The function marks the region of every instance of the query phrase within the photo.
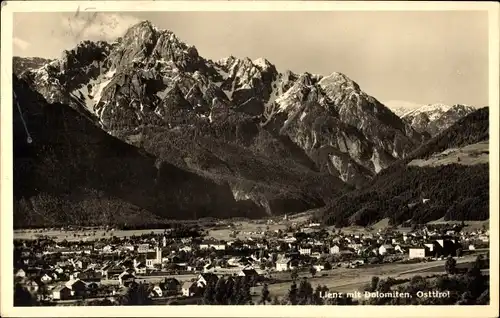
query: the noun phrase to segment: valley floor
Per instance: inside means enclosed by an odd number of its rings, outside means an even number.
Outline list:
[[[30,240],[47,236],[56,241],[61,241],[65,240],[70,241],[92,241],[97,239],[115,236],[119,238],[153,233],[160,234],[164,232],[164,229],[126,230],[115,230],[106,232],[104,229],[92,230],[60,230],[38,229],[19,229],[14,231],[14,240]],[[266,228],[271,231],[284,230],[294,223],[302,223],[307,216],[303,214],[293,217],[287,221],[281,221],[269,224],[262,221],[255,221],[249,220],[234,222],[227,222],[233,226],[224,228],[220,227],[216,228],[208,228],[208,233],[207,238],[213,238],[219,240],[233,240],[237,238],[244,240],[251,237],[256,238],[262,236],[261,232],[266,231]],[[388,226],[388,219],[384,219],[372,225],[369,229],[363,227],[355,226],[346,227],[341,229],[343,233],[362,233],[375,232]],[[488,226],[489,220],[483,221],[466,221],[464,231],[473,231]],[[462,221],[446,221],[442,218],[434,221],[429,222],[429,224],[439,224],[443,223],[454,224],[460,224]],[[405,233],[409,232],[411,228],[400,228],[396,230]],[[325,229],[329,230],[335,229],[331,226]],[[238,231],[234,236],[230,236],[234,231]]]

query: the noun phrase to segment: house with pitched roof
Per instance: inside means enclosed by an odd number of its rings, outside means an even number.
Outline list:
[[[176,295],[180,293],[181,293],[181,287],[182,287],[180,283],[177,279],[173,278],[166,278],[164,281],[159,284],[165,295]]]
[[[186,297],[190,297],[195,296],[198,290],[198,287],[196,282],[186,282],[182,285],[181,292],[182,290],[182,295]]]
[[[384,244],[380,246],[378,251],[380,255],[383,255],[394,252],[394,247],[390,244]]]
[[[198,275],[197,286],[202,288],[206,286],[210,281],[215,282],[218,280],[218,276],[216,274],[210,273],[202,273]]]
[[[238,274],[238,276],[254,277],[258,277],[259,275],[255,269],[251,268],[245,268],[247,269],[242,269]]]
[[[66,300],[71,298],[71,289],[70,289],[64,285],[59,285],[52,289],[52,299],[55,300]]]
[[[428,247],[423,245],[419,246],[417,246],[409,248],[409,259],[422,258],[426,258],[424,257],[430,256],[430,251]]]
[[[276,270],[279,271],[286,271],[290,269],[292,269],[291,258],[285,257],[280,257],[276,262]]]
[[[128,270],[124,270],[118,277],[119,285],[127,287],[130,283],[134,282],[136,278],[134,270],[130,269],[126,269]]]
[[[69,281],[65,283],[65,286],[70,289],[71,293],[71,296],[73,296],[77,297],[85,295],[87,288],[86,284],[81,280],[79,279],[70,279]]]

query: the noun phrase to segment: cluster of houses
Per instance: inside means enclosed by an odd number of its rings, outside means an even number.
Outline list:
[[[150,297],[191,297],[211,280],[220,275],[253,277],[256,281],[271,273],[314,267],[318,272],[346,264],[359,266],[371,260],[379,262],[385,259],[420,259],[450,255],[455,256],[463,250],[472,250],[488,244],[488,230],[469,233],[451,230],[445,233],[438,233],[425,229],[409,233],[391,232],[348,234],[323,230],[312,227],[297,232],[281,233],[242,240],[223,241],[210,239],[196,241],[189,237],[172,240],[161,234],[152,234],[129,238],[59,243],[51,240],[15,241],[15,281],[39,298],[60,301],[86,297],[111,297],[122,294],[128,287],[142,281],[150,283]]]

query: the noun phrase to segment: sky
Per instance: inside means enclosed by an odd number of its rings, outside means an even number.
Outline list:
[[[142,20],[149,20],[159,28],[171,30],[185,43],[196,46],[201,56],[209,59],[216,60],[232,55],[240,58],[248,57],[252,59],[265,57],[281,71],[287,70],[327,75],[333,72],[342,72],[359,84],[362,90],[387,104],[398,100],[402,103],[427,104],[434,103],[455,104],[459,103],[480,107],[488,105],[488,16],[486,11],[356,11],[262,12],[137,12],[115,13],[50,13],[30,12],[14,14],[13,42],[13,54],[17,56],[59,58],[63,50],[73,48],[81,40],[106,40],[111,41],[124,34],[128,27]]]

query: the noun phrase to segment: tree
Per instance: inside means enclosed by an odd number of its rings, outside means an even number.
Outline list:
[[[303,305],[312,303],[313,291],[313,289],[311,285],[307,280],[305,277],[301,282],[298,289],[298,304]]]
[[[243,286],[240,291],[238,299],[237,304],[242,305],[248,304],[252,304],[252,299],[250,289],[250,282],[246,276],[242,278],[242,286]]]
[[[449,256],[445,264],[445,269],[448,274],[455,274],[456,272],[456,261],[453,257]]]
[[[50,294],[50,293],[46,284],[41,284],[41,286],[39,288],[38,292],[41,296],[42,300],[46,300]]]
[[[478,264],[474,264],[468,271],[466,277],[466,287],[473,297],[477,297],[484,291],[486,282],[485,278],[482,274]]]
[[[280,299],[276,296],[274,296],[272,300],[271,305],[280,305]]]
[[[207,305],[211,305],[215,304],[215,295],[216,291],[215,286],[213,283],[214,282],[209,281],[205,287],[205,289],[203,295],[203,303]]]
[[[483,257],[483,255],[478,255],[476,258],[475,262],[473,266],[478,268],[481,269],[483,268],[485,263],[486,263]]]
[[[490,289],[486,289],[476,300],[476,305],[488,305],[490,301],[489,290]]]
[[[311,266],[309,271],[310,271],[312,277],[314,277],[316,275],[317,271],[315,267],[313,266]]]
[[[313,295],[313,299],[312,303],[315,305],[321,305],[324,303],[322,298],[321,297],[322,293],[327,291],[327,290],[326,286],[317,285]]]
[[[263,286],[261,293],[261,296],[260,303],[265,305],[267,301],[271,301],[270,294],[267,283],[266,282]]]
[[[135,284],[129,287],[126,294],[124,296],[120,301],[120,305],[148,305],[152,303],[151,299],[149,298],[148,287],[146,284],[140,283],[139,284]]]
[[[243,286],[242,287],[241,277],[237,277],[233,279],[232,278],[232,283],[229,283],[227,287],[227,297],[229,300],[230,305],[234,305],[238,304],[239,294],[240,293]]]
[[[456,303],[459,305],[472,305],[474,301],[473,297],[469,291],[467,291],[462,294],[460,300]]]
[[[229,277],[225,280],[224,293],[225,291],[224,298],[224,304],[230,304],[231,298],[233,293],[234,279],[230,277]]]
[[[16,284],[14,287],[14,306],[20,306],[24,307],[29,306],[34,306],[36,305],[36,301],[35,299],[29,291],[20,284]]]
[[[217,282],[216,286],[215,287],[215,304],[225,304],[226,300],[225,296],[226,294],[226,281],[224,277],[220,277]]]
[[[378,285],[379,281],[380,280],[378,276],[373,276],[371,279],[370,285],[368,286],[367,287],[367,291],[374,292],[376,289]]]
[[[260,261],[264,256],[266,254],[263,252],[265,251],[261,249],[259,252],[259,255],[258,256]]]
[[[288,300],[291,305],[295,305],[297,304],[298,292],[296,283],[294,281],[291,286],[288,293]]]

